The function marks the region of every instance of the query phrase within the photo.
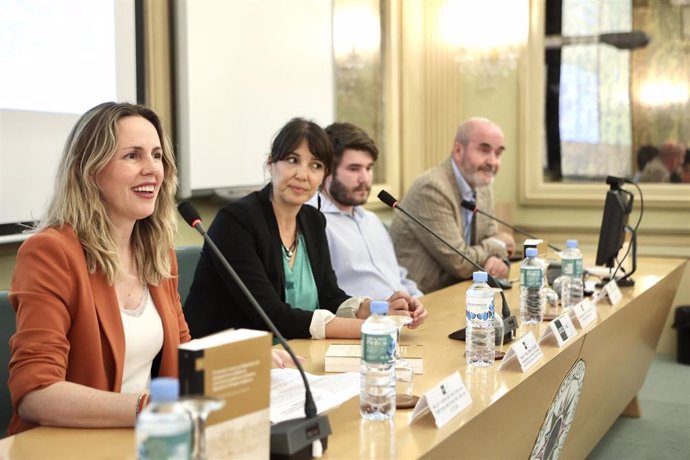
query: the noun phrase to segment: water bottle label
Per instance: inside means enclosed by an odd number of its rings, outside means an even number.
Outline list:
[[[390,335],[374,335],[363,333],[362,336],[362,360],[368,363],[377,364],[385,364],[392,363],[395,347],[395,339]]]
[[[582,259],[563,259],[561,262],[561,266],[563,275],[577,277],[581,277],[583,273],[583,263]]]
[[[486,321],[494,316],[494,303],[492,299],[487,308],[486,302],[475,302],[468,300],[466,302],[466,316],[467,320],[473,320],[477,319],[481,321]]]
[[[520,283],[522,287],[533,288],[541,287],[543,284],[543,270],[538,267],[522,267],[520,271]]]

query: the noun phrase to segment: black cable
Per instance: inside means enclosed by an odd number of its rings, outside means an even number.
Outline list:
[[[614,280],[616,279],[616,275],[624,262],[628,256],[633,245],[633,240],[636,239],[637,231],[641,222],[644,210],[644,205],[643,194],[641,189],[638,184],[632,181],[626,179],[625,182],[633,185],[637,188],[640,198],[640,213],[636,224],[632,231],[631,243],[629,244],[627,249],[624,255],[618,264],[610,279]],[[624,279],[631,274],[628,274],[621,279]],[[622,272],[625,272],[624,268]]]

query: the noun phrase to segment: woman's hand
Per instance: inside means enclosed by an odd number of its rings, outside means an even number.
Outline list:
[[[365,320],[370,316],[371,312],[370,308],[371,304],[371,299],[367,298],[365,298],[360,304],[355,316],[358,319],[363,319]]]
[[[294,361],[289,354],[284,350],[276,349],[272,349],[272,363],[274,367],[284,368],[288,365],[295,365]],[[306,359],[300,356],[297,356],[297,359],[302,363],[306,361]]]

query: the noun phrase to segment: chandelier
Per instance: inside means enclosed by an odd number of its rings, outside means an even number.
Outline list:
[[[441,35],[454,50],[455,61],[459,63],[461,71],[467,71],[480,79],[480,83],[491,85],[499,77],[508,75],[516,69],[519,56],[526,42],[529,6],[527,0],[485,0],[478,2],[463,0],[449,0],[442,10],[439,20]]]

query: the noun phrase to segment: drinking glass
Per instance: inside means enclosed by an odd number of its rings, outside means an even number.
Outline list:
[[[560,314],[559,301],[559,295],[549,283],[547,274],[548,272],[548,268],[551,262],[548,258],[543,260],[544,266],[544,284],[542,288],[543,298],[544,296],[544,312],[546,320],[550,320],[556,317]]]
[[[495,352],[496,356],[495,359],[501,359],[504,355],[503,350],[503,346],[505,334],[505,329],[502,316],[498,311],[494,311],[492,322],[494,327],[495,343]]]
[[[414,373],[411,363],[401,357],[400,344],[400,339],[402,327],[410,323],[414,320],[409,316],[391,315],[388,317],[395,322],[396,326],[395,370],[396,378],[396,405],[407,405],[413,400],[413,377]]]
[[[220,409],[225,405],[225,401],[221,399],[199,395],[191,395],[180,398],[180,402],[183,406],[190,414],[193,424],[193,435],[192,460],[206,460],[206,446],[205,431],[208,415],[212,412]]]

